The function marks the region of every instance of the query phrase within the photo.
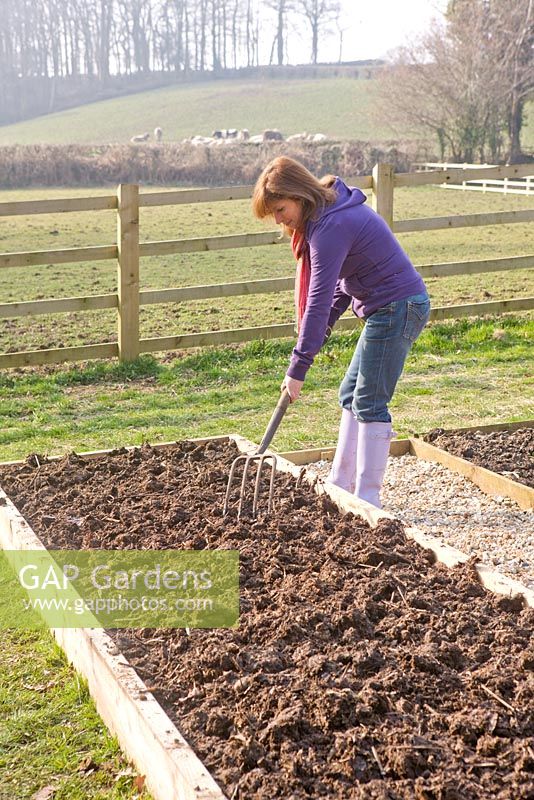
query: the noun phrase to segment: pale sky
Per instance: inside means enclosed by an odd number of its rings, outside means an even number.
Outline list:
[[[447,0],[341,0],[343,10],[342,25],[344,29],[342,59],[346,61],[383,57],[388,51],[401,45],[414,34],[420,33],[427,29],[433,18],[440,17],[447,5]],[[304,35],[300,38],[297,31],[291,35],[288,49],[289,61],[293,63],[309,61],[311,37],[308,28],[304,27]],[[339,57],[339,32],[327,38],[321,37],[319,61],[337,61]]]

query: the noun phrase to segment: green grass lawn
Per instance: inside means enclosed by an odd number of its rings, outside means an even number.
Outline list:
[[[279,128],[286,136],[303,131],[353,139],[390,139],[399,136],[387,126],[380,127],[370,116],[375,86],[372,81],[336,78],[319,80],[229,80],[183,84],[89,104],[16,124],[0,127],[0,144],[71,143],[102,143],[127,142],[132,135],[146,131],[152,132],[155,126],[162,126],[166,141],[176,141],[196,135],[210,136],[215,128],[247,128],[252,135],[268,128]]]
[[[0,460],[20,459],[31,452],[61,454],[73,449],[79,451],[236,432],[258,442],[273,410],[293,343],[286,341],[259,342],[162,358],[145,356],[129,366],[108,362],[6,373],[0,377],[0,414],[4,420],[0,436]],[[534,418],[534,395],[531,369],[534,335],[534,322],[525,314],[493,320],[467,320],[430,325],[415,346],[391,406],[397,432],[401,435],[442,427]],[[350,358],[359,333],[333,335],[308,374],[302,399],[289,410],[274,444],[281,450],[334,444],[338,425],[337,387]]]
[[[132,135],[163,127],[165,141],[178,141],[197,134],[208,136],[217,128],[247,128],[253,134],[275,126],[287,136],[298,132],[323,133],[336,138],[375,141],[413,138],[414,131],[390,127],[386,120],[379,120],[373,111],[378,82],[338,77],[313,80],[250,79],[187,83],[89,104],[15,124],[0,127],[0,145],[48,143],[105,143],[128,142]],[[530,103],[526,109],[522,143],[527,150],[534,148],[534,104]],[[428,138],[422,131],[417,136],[422,139]],[[431,139],[433,148],[437,150],[436,142]]]
[[[48,633],[3,630],[0,656],[0,800],[30,800],[47,787],[56,791],[41,795],[56,800],[150,800],[146,791],[138,792],[134,785],[136,773],[121,755],[118,745],[105,729],[89,696],[86,684],[72,671],[58,647],[53,644]]]

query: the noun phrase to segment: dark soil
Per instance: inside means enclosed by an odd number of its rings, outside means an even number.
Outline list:
[[[0,468],[0,482],[49,548],[238,548],[241,561],[241,614],[239,628],[227,630],[134,630],[113,632],[116,641],[227,793],[234,800],[325,798],[340,800],[521,800],[534,799],[534,612],[518,600],[499,599],[482,588],[471,563],[451,571],[432,563],[432,556],[405,538],[401,523],[383,520],[374,531],[353,515],[342,517],[327,497],[318,498],[307,484],[297,487],[289,476],[277,476],[275,514],[257,521],[222,518],[222,500],[230,464],[236,453],[233,445],[180,443],[163,452],[147,447],[87,460],[73,454],[54,464],[30,456],[24,466]]]
[[[454,455],[464,458],[488,469],[534,488],[534,428],[522,428],[518,430],[486,432],[482,431],[460,432],[446,432],[438,428],[425,435],[424,440]]]

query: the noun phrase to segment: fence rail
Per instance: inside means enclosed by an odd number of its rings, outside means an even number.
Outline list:
[[[461,182],[455,183],[443,183],[442,188],[467,191],[497,192],[503,194],[510,194],[529,195],[534,193],[534,163],[529,166],[528,174],[524,174],[523,170],[517,175],[510,177],[506,176],[502,178],[486,177],[479,171],[495,167],[491,165],[455,164],[435,162],[420,162],[414,165],[424,172],[438,168],[443,169],[455,168],[477,170],[477,179],[466,180],[463,172]]]
[[[293,289],[293,277],[142,291],[139,285],[139,259],[142,257],[283,244],[288,241],[277,231],[170,240],[139,243],[139,208],[146,207],[233,200],[250,198],[253,187],[249,186],[139,193],[137,185],[122,184],[116,194],[94,197],[0,203],[0,217],[39,214],[115,210],[117,217],[117,242],[109,245],[41,251],[8,253],[0,254],[0,268],[21,267],[116,259],[118,270],[117,293],[0,304],[0,319],[116,308],[118,319],[117,342],[0,354],[0,368],[7,368],[101,358],[118,357],[125,361],[135,359],[140,353],[294,336],[293,323],[140,339],[139,331],[139,309],[145,305],[279,292]],[[534,218],[534,209],[529,210],[402,220],[393,220],[394,189],[401,186],[418,186],[486,178],[490,180],[519,178],[532,173],[532,164],[497,167],[479,166],[468,169],[456,166],[423,172],[395,174],[391,165],[377,164],[371,176],[360,176],[349,182],[365,190],[371,190],[373,207],[397,233],[476,226],[531,222]],[[415,266],[424,278],[530,268],[534,266],[534,255]],[[442,319],[534,309],[534,297],[513,299],[437,308],[432,309],[431,319]],[[360,324],[356,319],[342,318],[337,329],[349,330]]]

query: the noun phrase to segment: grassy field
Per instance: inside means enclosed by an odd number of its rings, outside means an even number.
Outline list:
[[[248,280],[292,275],[294,267],[288,244],[251,248],[141,259],[141,288],[149,289]],[[145,306],[141,311],[141,332],[144,337],[288,322],[293,318],[291,292],[279,294],[201,301],[184,304]],[[534,253],[534,225],[523,224],[405,234],[399,238],[415,264],[424,264]],[[112,243],[115,238],[115,212],[95,212],[82,214],[46,215],[0,219],[0,247],[3,252],[59,248]],[[273,224],[254,221],[248,200],[141,210],[140,233],[142,241],[272,230]],[[116,286],[116,266],[111,262],[5,269],[0,272],[0,303],[113,292]],[[8,319],[0,323],[0,352],[4,352],[116,340],[116,314],[112,311]],[[398,219],[415,217],[532,208],[532,198],[444,190],[434,186],[417,189],[402,189],[395,192],[395,212]],[[518,271],[428,280],[428,285],[434,306],[466,303],[534,294],[532,271]],[[36,190],[0,192],[0,201],[49,197],[95,195],[107,190]]]
[[[90,104],[16,124],[0,127],[0,145],[47,143],[103,143],[128,142],[132,135],[162,127],[166,141],[177,141],[197,134],[207,136],[216,128],[247,128],[253,134],[275,126],[287,136],[301,131],[320,132],[334,137],[372,141],[411,138],[415,135],[426,139],[426,134],[392,127],[385,119],[381,121],[374,116],[373,107],[377,84],[372,80],[358,80],[346,78],[331,78],[319,80],[230,80],[184,84]],[[529,103],[521,142],[527,150],[534,148],[534,103]]]
[[[62,454],[73,449],[79,451],[234,432],[238,432],[258,442],[274,407],[291,348],[289,341],[253,342],[241,348],[232,347],[159,360],[148,355],[128,367],[106,363],[51,370],[33,370],[0,376],[0,413],[4,419],[0,436],[0,459],[23,457],[30,452]],[[469,424],[534,418],[534,397],[532,371],[534,323],[524,315],[492,321],[464,321],[430,326],[416,345],[391,406],[396,429],[401,436],[438,427],[456,427]],[[357,333],[334,335],[308,375],[302,400],[291,408],[275,440],[279,450],[334,444],[338,425],[337,387],[357,341]]]
[[[100,143],[128,141],[132,135],[153,130],[156,125],[163,127],[165,140],[174,141],[199,134],[208,137],[215,128],[247,128],[252,135],[268,128],[279,128],[286,136],[302,131],[319,132],[343,138],[365,139],[374,138],[397,138],[389,126],[379,127],[370,117],[374,88],[372,81],[337,78],[320,80],[255,80],[239,81],[231,80],[179,85],[94,103],[9,126],[0,127],[0,144],[69,143]]]
[[[141,288],[152,289],[285,276],[292,275],[294,267],[288,244],[272,246],[141,259]],[[141,311],[141,332],[144,337],[288,322],[293,318],[291,292],[250,298],[242,297],[167,305],[145,306]],[[405,234],[399,238],[416,265],[534,253],[534,225],[523,224]],[[44,215],[0,219],[0,247],[3,252],[108,244],[115,240],[115,212],[95,212],[82,214]],[[116,267],[112,261],[67,265],[6,269],[0,272],[0,303],[113,292],[116,286]],[[10,319],[0,322],[0,353],[116,340],[116,316],[113,310]],[[142,241],[258,231],[274,228],[273,224],[253,220],[248,200],[141,210],[140,231]],[[433,186],[419,189],[402,189],[395,192],[396,218],[404,218],[532,208],[532,199],[517,196],[448,191]],[[532,271],[520,271],[428,280],[433,305],[449,305],[533,294]],[[104,190],[36,190],[0,192],[0,200],[99,194]]]
[[[238,347],[142,359],[134,368],[108,364],[6,373],[0,377],[0,412],[5,420],[0,435],[0,458],[22,457],[31,451],[50,452],[183,437],[237,431],[256,439],[267,419],[293,343],[289,340]],[[493,322],[465,322],[431,326],[418,346],[422,351],[395,400],[400,432],[421,431],[437,425],[459,425],[465,414],[464,392],[470,397],[470,416],[477,422],[531,416],[532,396],[525,390],[528,373],[520,367],[533,338],[528,314]],[[155,288],[290,275],[294,265],[287,245],[146,259],[142,263],[142,288]],[[292,321],[292,293],[145,307],[142,311],[142,335],[149,336]],[[416,264],[527,254],[534,252],[534,226],[524,224],[406,234],[400,239]],[[336,388],[358,332],[336,337],[311,372],[307,387],[305,429],[298,412],[279,435],[282,448],[333,442],[337,418]],[[1,220],[2,250],[14,250],[110,243],[115,238],[113,212]],[[115,265],[108,263],[1,270],[0,302],[115,291]],[[141,240],[260,230],[272,226],[252,220],[248,200],[142,210]],[[0,324],[0,349],[9,351],[116,339],[114,312],[108,311],[5,320]],[[443,190],[436,186],[396,191],[396,218],[529,208],[531,198]],[[533,270],[518,271],[428,280],[433,306],[534,295]],[[50,194],[44,191],[2,193],[0,199],[30,199]],[[495,361],[488,373],[481,353],[496,348]],[[254,371],[255,392],[246,392],[248,370]],[[491,337],[501,328],[505,331],[502,341]],[[455,348],[444,358],[448,341]],[[488,391],[480,392],[480,382],[488,383]]]

